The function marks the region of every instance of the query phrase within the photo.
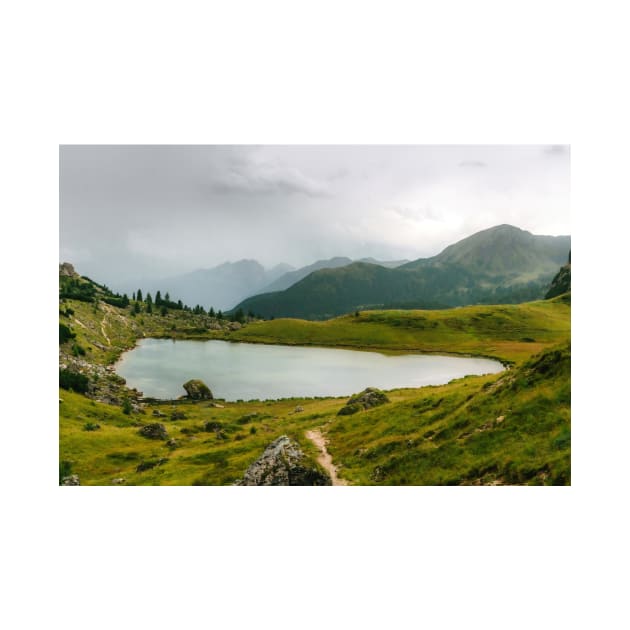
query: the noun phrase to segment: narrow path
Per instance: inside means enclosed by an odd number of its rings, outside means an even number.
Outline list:
[[[73,319],[76,323],[82,327],[87,330],[89,330],[85,324],[84,324],[79,320],[75,317],[73,317]]]
[[[349,485],[347,481],[338,477],[337,472],[337,467],[333,464],[331,455],[328,452],[326,446],[327,441],[324,437],[319,429],[306,431],[305,436],[314,443],[320,452],[317,462],[328,472],[331,478],[333,486]]]
[[[106,316],[105,315],[101,323],[101,330],[103,335],[107,341],[108,345],[111,346],[111,341],[109,337],[107,335],[104,328],[106,320]]]

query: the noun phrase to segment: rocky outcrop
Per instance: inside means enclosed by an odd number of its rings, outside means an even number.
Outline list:
[[[163,440],[168,438],[168,434],[166,429],[164,425],[160,423],[154,423],[142,427],[138,432],[142,436],[151,439],[158,439]]]
[[[213,399],[213,395],[211,391],[203,381],[199,379],[192,379],[182,385],[191,400],[206,400]]]
[[[314,486],[333,485],[330,477],[313,466],[307,461],[298,444],[287,436],[283,435],[270,444],[259,459],[254,462],[247,470],[243,478],[235,485],[248,486]]]
[[[59,265],[59,275],[64,276],[70,277],[74,277],[78,275],[75,270],[72,264],[68,263],[69,262],[64,262]]]
[[[74,474],[73,474],[63,478],[60,485],[65,486],[79,486],[80,484],[80,480],[78,475]]]
[[[387,396],[382,391],[371,387],[369,387],[358,394],[350,398],[347,402],[345,406],[340,409],[337,415],[350,415],[366,409],[368,409],[390,402]]]
[[[545,297],[545,299],[550,299],[557,296],[571,291],[571,257],[569,252],[569,258],[567,264],[562,267],[553,279],[551,284]]]

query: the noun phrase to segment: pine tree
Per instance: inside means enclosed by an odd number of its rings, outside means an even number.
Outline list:
[[[136,298],[138,302],[142,302],[143,300],[142,292],[139,288],[136,294]]]
[[[208,313],[210,317],[215,317],[215,313],[213,307],[211,306]]]
[[[242,323],[244,322],[245,316],[242,308],[239,308],[234,315],[232,319],[237,322]]]
[[[155,304],[156,306],[160,306],[162,302],[161,294],[159,290],[158,290],[155,297]]]

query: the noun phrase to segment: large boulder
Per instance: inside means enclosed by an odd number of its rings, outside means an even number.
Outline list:
[[[248,486],[316,486],[333,485],[329,476],[309,464],[298,444],[287,436],[283,435],[270,444],[259,459],[254,462],[247,470],[243,478],[235,485]]]
[[[154,423],[142,427],[138,433],[144,437],[151,439],[157,439],[164,440],[168,438],[168,434],[166,429],[164,425],[160,423]]]
[[[206,400],[213,399],[213,395],[211,391],[203,381],[199,379],[192,379],[182,385],[187,393],[188,397],[193,400]]]
[[[338,415],[349,415],[390,402],[385,393],[375,388],[369,387],[352,397],[347,401],[346,405],[339,410]]]

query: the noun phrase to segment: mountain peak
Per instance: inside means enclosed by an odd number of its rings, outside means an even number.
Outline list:
[[[511,233],[518,234],[526,234],[531,235],[531,232],[522,229],[516,226],[509,224],[499,224],[499,225],[491,227],[476,233],[476,234],[487,233],[500,233],[507,234]]]
[[[515,274],[522,274],[524,270],[528,270],[528,274],[551,273],[558,262],[565,259],[570,246],[570,236],[549,237],[545,236],[535,236],[530,232],[508,224],[502,224],[478,232],[449,246],[430,261],[463,265],[471,271],[492,275]]]

